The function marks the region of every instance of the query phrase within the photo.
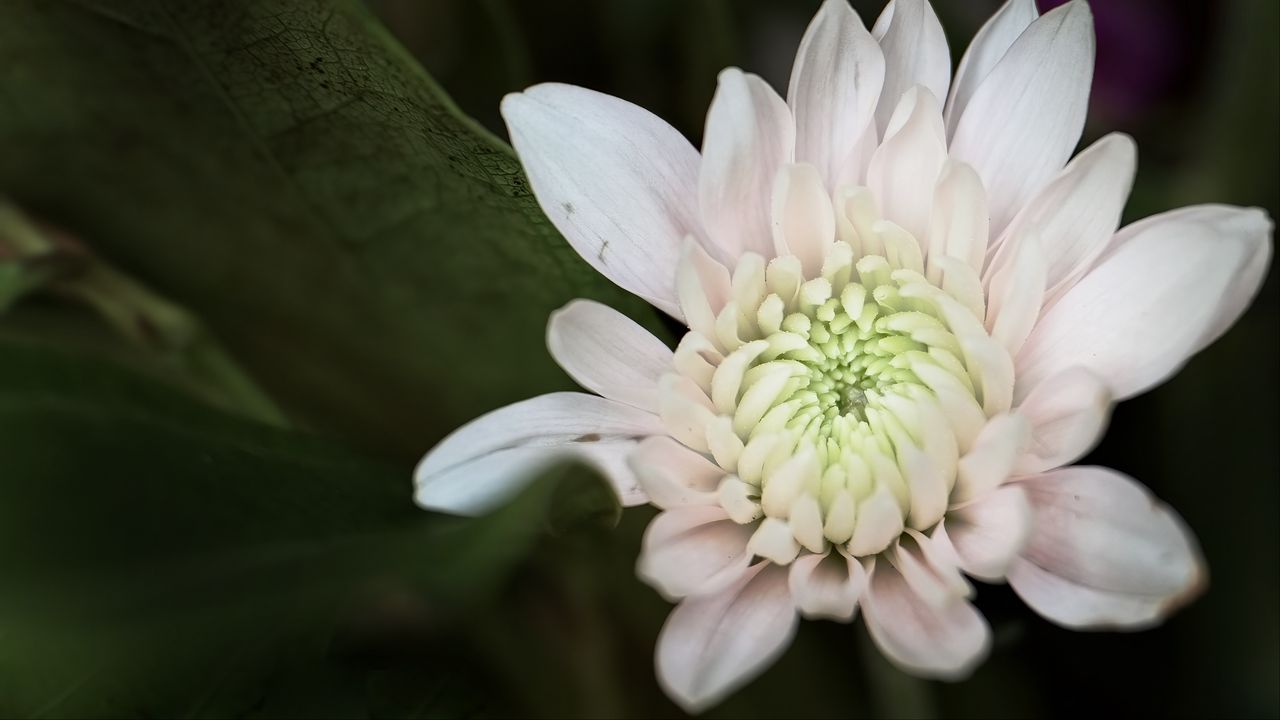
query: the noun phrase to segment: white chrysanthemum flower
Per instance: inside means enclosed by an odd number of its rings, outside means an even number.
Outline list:
[[[827,0],[800,43],[786,102],[756,76],[725,69],[708,116],[702,154],[662,120],[622,100],[565,85],[541,85],[504,99],[502,111],[537,198],[556,227],[596,270],[689,326],[674,353],[629,319],[601,304],[578,300],[551,317],[549,350],[566,371],[596,395],[557,392],[494,411],[452,434],[424,459],[417,472],[417,502],[425,507],[467,514],[491,507],[548,464],[566,457],[585,459],[610,477],[626,505],[651,502],[663,510],[646,532],[639,575],[678,604],[658,640],[657,669],[664,688],[689,710],[706,707],[768,665],[788,644],[800,615],[849,621],[861,606],[872,638],[893,662],[923,676],[954,679],[967,675],[989,650],[990,629],[971,603],[967,576],[1008,583],[1038,613],[1066,627],[1149,627],[1199,590],[1206,575],[1195,541],[1175,514],[1127,476],[1099,467],[1062,467],[1084,454],[1102,433],[1111,404],[1156,386],[1233,323],[1258,289],[1269,261],[1271,223],[1261,210],[1205,205],[1165,213],[1115,231],[1135,172],[1135,146],[1126,135],[1108,135],[1067,163],[1083,129],[1094,51],[1090,12],[1079,0],[1038,17],[1033,0],[1011,0],[977,35],[953,79],[943,30],[925,0],[894,0],[870,32],[843,0]]]

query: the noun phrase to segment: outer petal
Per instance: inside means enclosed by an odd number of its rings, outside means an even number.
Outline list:
[[[1017,557],[1029,538],[1032,519],[1031,508],[1022,489],[1015,485],[1005,485],[974,502],[952,511],[934,533],[934,541],[940,542],[943,536],[949,541],[961,568],[970,575],[991,582],[1003,579],[1010,565]]]
[[[1091,13],[1084,2],[1075,0],[1050,12],[1034,22],[1015,42],[974,92],[956,126],[951,147],[952,156],[973,165],[984,180],[990,202],[992,234],[998,236],[1019,208],[1063,167],[1078,142],[1084,124],[1094,59],[1094,42]]]
[[[928,602],[911,587],[900,572],[887,562],[880,562],[875,568],[862,604],[868,629],[877,646],[896,664],[911,672],[925,677],[952,680],[964,679],[984,659],[989,650],[991,639],[990,629],[984,619],[963,596],[951,595]]]
[[[619,492],[624,504],[633,505],[647,501],[626,464],[625,456],[633,447],[635,438],[665,433],[655,415],[593,395],[566,392],[544,395],[510,405],[481,416],[449,435],[426,455],[415,470],[415,501],[424,508],[469,515],[486,512],[511,496],[550,465],[572,459],[584,460],[604,472]]]
[[[589,264],[614,282],[679,319],[674,282],[683,236],[701,233],[695,201],[699,154],[680,133],[649,112],[623,100],[569,85],[544,84],[504,97],[501,108],[514,146],[521,159],[540,206],[560,232]]]
[[[713,705],[770,665],[785,649],[794,635],[798,617],[787,587],[786,569],[767,563],[760,563],[749,570],[747,576],[718,594],[686,598],[671,614],[659,635],[656,656],[658,679],[668,694],[690,713],[696,713]]]
[[[630,465],[650,502],[660,508],[669,509],[687,505],[717,505],[717,489],[726,472],[702,456],[668,437],[655,437],[644,439],[629,458]]]
[[[986,325],[992,337],[1002,345],[1011,357],[1015,356],[1032,330],[1040,314],[1046,286],[1046,261],[1039,236],[1029,232],[1020,240],[1012,251],[1009,263],[992,274],[989,286]]]
[[[1112,399],[1104,381],[1086,368],[1075,367],[1067,369],[1037,386],[1016,411],[1031,424],[1031,437],[1027,450],[1015,467],[1016,474],[1033,474],[1064,466],[1081,457],[1093,447],[1104,432],[1109,418]]]
[[[774,180],[779,168],[793,160],[796,130],[791,112],[785,103],[768,84],[758,77],[729,67],[720,73],[718,87],[707,116],[699,178],[699,199],[702,217],[711,240],[720,249],[724,262],[731,262],[747,250],[769,257],[773,248],[770,218],[770,202]]]
[[[907,230],[921,243],[927,238],[933,201],[933,187],[947,159],[947,151],[939,103],[926,87],[916,86],[905,92],[885,131],[885,138],[872,156],[868,172],[868,185],[879,202],[882,214]]]
[[[1234,322],[1260,284],[1269,254],[1271,223],[1262,211],[1211,206],[1158,215],[1125,229],[1099,264],[1042,316],[1016,360],[1017,375],[1016,398],[1021,399],[1043,380],[1073,366],[1086,367],[1105,380],[1116,399],[1131,397],[1155,385],[1174,373],[1186,360]]]
[[[959,119],[975,91],[1016,40],[1038,16],[1035,0],[1008,0],[975,35],[957,69],[946,109],[946,124],[949,138],[953,135]]]
[[[846,0],[826,0],[806,31],[795,58],[788,94],[788,102],[796,119],[796,160],[815,165],[828,188],[833,188],[837,173],[871,123],[884,79],[884,57],[880,47]]]
[[[1037,237],[1045,258],[1046,274],[1046,306],[1077,282],[1089,269],[1106,248],[1117,227],[1131,188],[1136,168],[1136,147],[1130,136],[1114,133],[1099,140],[1072,160],[1050,184],[1032,199],[1013,221],[988,274],[996,274],[1002,266],[1012,261],[1024,236]]]
[[[875,24],[873,35],[879,42],[883,50],[885,61],[885,76],[884,85],[876,111],[876,126],[882,136],[903,94],[916,85],[923,85],[938,99],[947,97],[951,76],[950,54],[940,22],[927,0],[892,0]]]
[[[1207,573],[1194,539],[1176,514],[1129,477],[1103,467],[1071,467],[1033,477],[1022,482],[1035,514],[1033,535],[1019,562],[1010,571],[1008,579],[1015,591],[1035,610],[1054,622],[1070,627],[1147,627],[1189,600],[1204,587]]]
[[[547,332],[547,343],[550,353],[559,365],[582,386],[605,397],[654,413],[658,410],[658,382],[663,373],[671,369],[673,354],[664,344],[628,317],[603,304],[588,300],[574,300],[550,316]]]
[[[637,564],[637,574],[671,601],[688,595],[715,593],[738,581],[748,570],[751,554],[746,547],[753,528],[733,522],[719,506],[687,506],[674,508],[658,515],[649,525],[645,532],[642,551]]]
[[[1219,304],[1216,315],[1198,344],[1197,351],[1211,344],[1224,334],[1249,305],[1259,290],[1270,266],[1273,249],[1274,221],[1258,208],[1243,208],[1221,205],[1200,205],[1187,207],[1149,218],[1124,229],[1114,237],[1108,253],[1117,249],[1144,228],[1148,222],[1165,223],[1193,221],[1207,225],[1222,236],[1248,236],[1251,251],[1239,275]]]
[[[808,553],[798,558],[790,564],[789,587],[798,608],[806,617],[816,619],[830,619],[845,622],[850,621],[855,615],[859,599],[867,585],[867,573],[859,560],[839,552],[830,552],[821,554]]]

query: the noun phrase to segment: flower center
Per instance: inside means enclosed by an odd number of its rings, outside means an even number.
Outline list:
[[[805,278],[799,258],[784,255],[769,261],[748,252],[733,271],[730,296],[705,327],[694,327],[676,350],[676,373],[663,379],[663,419],[676,438],[711,457],[727,473],[718,490],[719,503],[739,524],[757,523],[751,551],[776,562],[788,563],[803,549],[825,553],[833,543],[856,557],[880,552],[907,529],[926,529],[942,518],[955,482],[958,458],[984,423],[982,353],[992,345],[976,310],[928,279],[920,262],[891,262],[883,255],[866,255],[855,261],[852,246],[839,241],[830,247],[816,276]],[[954,277],[958,287],[976,286],[976,277]]]

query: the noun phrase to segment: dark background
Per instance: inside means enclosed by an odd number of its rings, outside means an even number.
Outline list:
[[[956,715],[1034,715],[1275,716],[1280,710],[1280,469],[1277,446],[1277,279],[1273,271],[1253,306],[1226,337],[1192,360],[1172,381],[1117,408],[1106,439],[1083,463],[1108,465],[1137,477],[1181,513],[1202,543],[1212,573],[1209,593],[1157,629],[1139,633],[1077,633],[1057,628],[1026,609],[1007,587],[982,586],[976,601],[995,627],[993,657],[966,684],[922,684],[865,672],[868,659],[861,627],[805,622],[795,645],[775,669],[712,715],[735,716],[838,716],[865,711]],[[468,113],[506,137],[496,105],[503,94],[546,80],[577,84],[628,99],[666,119],[698,145],[717,70],[731,64],[759,74],[784,94],[794,51],[817,2],[644,0],[504,2],[381,0],[374,4],[391,28]],[[1278,169],[1280,4],[1267,0],[1208,2],[1168,0],[1102,0],[1092,3],[1098,35],[1097,70],[1083,147],[1109,131],[1129,132],[1139,145],[1139,172],[1124,222],[1187,204],[1214,202],[1262,206],[1275,218],[1280,208]],[[637,705],[632,695],[654,693],[646,631],[619,656],[609,684],[634,686],[615,708],[625,714],[654,711],[662,703]],[[973,34],[998,2],[934,2],[948,37],[955,66]],[[883,5],[857,0],[853,5],[869,27]],[[908,706],[894,705],[899,692],[911,695]],[[635,583],[625,593],[648,593]]]

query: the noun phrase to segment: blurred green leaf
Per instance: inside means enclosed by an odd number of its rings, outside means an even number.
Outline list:
[[[0,188],[36,214],[67,228],[132,277],[201,317],[295,419],[401,455],[418,453],[455,426],[489,408],[568,383],[544,351],[543,334],[547,312],[576,296],[599,298],[650,321],[652,314],[590,270],[544,220],[509,149],[459,112],[435,83],[355,0],[198,0],[17,0],[0,5]]]
[[[320,440],[243,422],[118,369],[9,342],[0,344],[0,564],[0,716],[214,716],[299,713],[325,704],[341,715],[367,716],[371,706],[388,716],[455,715],[500,698],[499,688],[484,687],[485,669],[468,667],[468,623],[494,622],[476,614],[544,530],[551,503],[564,494],[590,496],[600,481],[575,473],[549,476],[493,516],[471,521],[432,515],[411,507],[408,469],[375,461]],[[412,687],[381,666],[387,657],[421,674]]]

